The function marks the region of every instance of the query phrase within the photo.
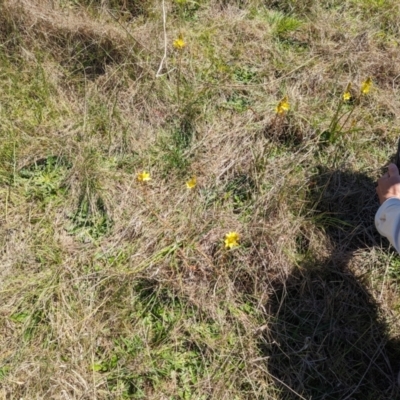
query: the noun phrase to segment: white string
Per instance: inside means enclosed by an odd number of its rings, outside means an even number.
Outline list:
[[[165,0],[162,1],[163,16],[163,20],[164,40],[164,54],[162,59],[158,70],[156,74],[156,76],[157,78],[161,76],[162,76],[161,71],[162,71],[164,62],[167,56],[167,42],[166,23],[166,15],[165,4]]]

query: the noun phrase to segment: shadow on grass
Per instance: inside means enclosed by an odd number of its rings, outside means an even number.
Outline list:
[[[313,178],[314,184],[310,199],[314,204],[315,221],[323,228],[331,240],[333,250],[329,258],[321,261],[306,262],[293,272],[286,281],[276,286],[268,308],[272,318],[269,332],[265,333],[262,348],[268,359],[268,368],[281,390],[281,399],[330,399],[334,400],[355,399],[400,399],[400,393],[396,381],[400,366],[400,343],[389,338],[387,326],[375,300],[364,286],[353,274],[348,266],[355,252],[375,246],[388,247],[387,241],[379,236],[374,226],[374,215],[378,207],[375,191],[375,183],[365,175],[348,171],[329,171],[321,168],[320,173]]]

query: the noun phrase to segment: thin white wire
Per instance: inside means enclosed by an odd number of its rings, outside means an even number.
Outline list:
[[[165,0],[162,1],[163,16],[163,20],[164,40],[164,54],[157,72],[156,75],[157,78],[163,75],[161,73],[163,66],[164,62],[167,56],[167,41],[166,22],[166,15],[165,4]]]

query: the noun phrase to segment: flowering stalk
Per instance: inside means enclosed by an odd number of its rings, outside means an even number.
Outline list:
[[[372,80],[369,76],[361,85],[360,94],[359,96],[356,100],[354,107],[353,107],[345,121],[342,125],[340,129],[340,132],[346,124],[350,118],[356,106],[360,104],[361,97],[366,95],[369,93],[372,86]]]
[[[276,132],[280,131],[285,117],[287,113],[290,109],[290,104],[288,98],[288,96],[284,96],[280,101],[275,108],[275,116],[272,122],[271,126],[276,134]]]
[[[329,134],[329,139],[331,142],[334,141],[335,137],[335,133],[339,122],[341,117],[339,117],[340,112],[343,106],[346,101],[350,100],[351,96],[350,91],[351,87],[351,83],[350,82],[347,86],[345,91],[341,98],[335,113],[328,128]]]
[[[340,133],[350,118],[354,111],[356,107],[356,104],[355,104],[348,115],[344,122],[341,126],[339,130],[338,130]]]
[[[351,117],[356,107],[360,104],[361,96],[365,95],[369,92],[372,85],[372,81],[370,77],[362,83],[359,95],[353,98],[351,91],[352,84],[349,82],[347,86],[341,97],[336,110],[328,128],[329,129],[323,133],[328,133],[328,139],[331,143],[335,142],[337,137],[337,133],[341,132]],[[344,104],[349,102],[353,100],[350,104],[351,104],[351,110],[342,114],[341,113],[342,108]],[[343,123],[340,122],[346,115],[346,117]]]
[[[180,33],[177,39],[175,39],[173,43],[173,47],[178,51],[178,66],[177,87],[177,95],[178,101],[180,104],[180,90],[181,74],[181,70],[182,60],[183,50],[186,46],[182,33]]]

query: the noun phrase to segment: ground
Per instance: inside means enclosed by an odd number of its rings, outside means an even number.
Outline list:
[[[379,206],[374,184],[396,152],[399,137],[400,5],[396,0],[120,0],[3,0],[0,4],[0,300],[0,399],[274,399],[375,399],[400,399],[398,376],[400,369],[400,257],[374,227],[374,215]]]

